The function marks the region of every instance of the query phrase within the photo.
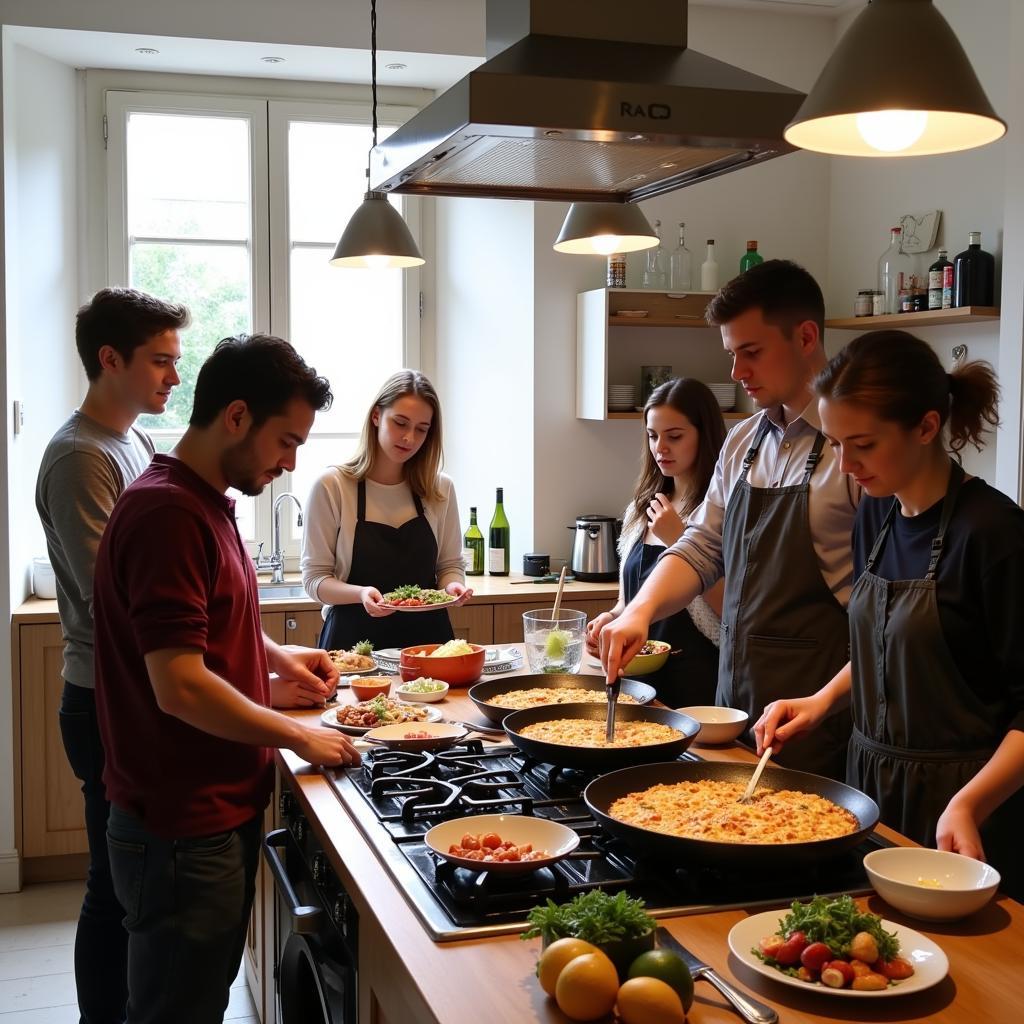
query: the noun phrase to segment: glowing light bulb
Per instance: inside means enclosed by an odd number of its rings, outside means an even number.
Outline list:
[[[927,111],[893,109],[858,113],[856,117],[857,129],[863,140],[871,147],[881,152],[894,153],[903,151],[914,145],[922,136],[927,126],[928,118]]]
[[[386,269],[390,264],[391,257],[387,255],[374,254],[364,256],[365,266],[369,269]]]
[[[620,244],[620,237],[616,235],[610,235],[606,234],[591,237],[591,244],[595,253],[602,255],[609,255],[618,251],[618,247]]]

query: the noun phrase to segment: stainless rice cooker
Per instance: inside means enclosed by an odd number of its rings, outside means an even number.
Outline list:
[[[618,580],[617,520],[612,517],[603,515],[581,515],[576,518],[575,526],[567,528],[574,531],[570,565],[570,570],[578,580],[591,582],[614,581]]]

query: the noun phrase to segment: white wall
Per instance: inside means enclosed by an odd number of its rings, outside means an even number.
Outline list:
[[[533,256],[535,245],[532,203],[439,199],[435,204],[437,305],[435,316],[437,342],[434,357],[434,381],[442,401],[447,472],[454,478],[464,529],[469,519],[468,506],[478,505],[479,523],[485,534],[494,508],[495,487],[504,487],[504,503],[510,526],[512,568],[521,569],[523,552],[535,550],[533,515],[535,492],[532,458],[535,425]]]
[[[998,274],[1002,258],[1006,195],[1020,189],[1020,176],[1014,184],[1007,179],[1007,149],[1009,138],[979,149],[941,156],[900,159],[832,158],[827,305],[832,315],[852,316],[853,299],[859,289],[875,287],[878,258],[888,245],[889,229],[899,214],[943,210],[937,245],[949,248],[950,258],[967,247],[968,231],[981,230],[983,248],[995,254]],[[954,0],[937,0],[936,4],[961,41],[995,109],[1011,122],[1010,133],[1020,130],[1020,120],[1012,121],[1008,112],[1010,57],[1010,9],[1018,0],[989,0],[981,5]],[[1000,326],[998,322],[914,331],[929,342],[948,368],[952,365],[951,348],[966,343],[969,358],[985,359],[995,365],[999,362]],[[996,441],[995,437],[980,455],[970,448],[963,459],[967,470],[996,484]],[[844,342],[855,336],[855,332],[833,332],[830,341]],[[837,39],[852,18],[848,16],[838,27]],[[997,282],[996,305],[1000,299]]]
[[[79,400],[79,373],[73,338],[73,321],[78,295],[78,248],[79,242],[78,145],[81,122],[76,73],[71,69],[18,46],[5,46],[3,63],[4,153],[6,335],[3,407],[5,411],[6,483],[4,558],[13,571],[2,595],[1,620],[9,622],[10,612],[28,593],[27,567],[32,556],[46,551],[31,495],[40,453],[51,435]],[[5,628],[0,635],[0,764],[11,765],[10,695],[10,636]],[[13,793],[9,783],[0,787],[0,892],[18,881],[4,857],[13,850]],[[10,405],[15,399],[25,403],[24,430],[15,437]],[[12,773],[4,770],[3,777],[10,781]]]

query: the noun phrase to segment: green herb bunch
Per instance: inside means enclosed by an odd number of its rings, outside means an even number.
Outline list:
[[[576,937],[596,945],[605,944],[617,940],[638,938],[648,934],[655,929],[655,920],[646,912],[643,900],[629,898],[623,891],[611,896],[598,889],[578,896],[568,903],[559,905],[549,899],[544,906],[534,907],[528,914],[529,927],[520,938],[527,939],[539,936],[548,943],[564,937]]]
[[[778,933],[787,938],[795,931],[803,931],[809,942],[823,942],[838,956],[846,955],[854,936],[860,932],[868,932],[875,940],[881,958],[887,961],[898,955],[900,943],[897,935],[884,931],[879,916],[860,910],[849,894],[834,898],[816,896],[808,903],[793,902],[790,913],[780,920]]]

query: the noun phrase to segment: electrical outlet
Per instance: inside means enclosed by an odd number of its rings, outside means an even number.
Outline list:
[[[24,426],[24,409],[23,402],[16,400],[13,403],[13,432],[16,436],[21,433]]]

